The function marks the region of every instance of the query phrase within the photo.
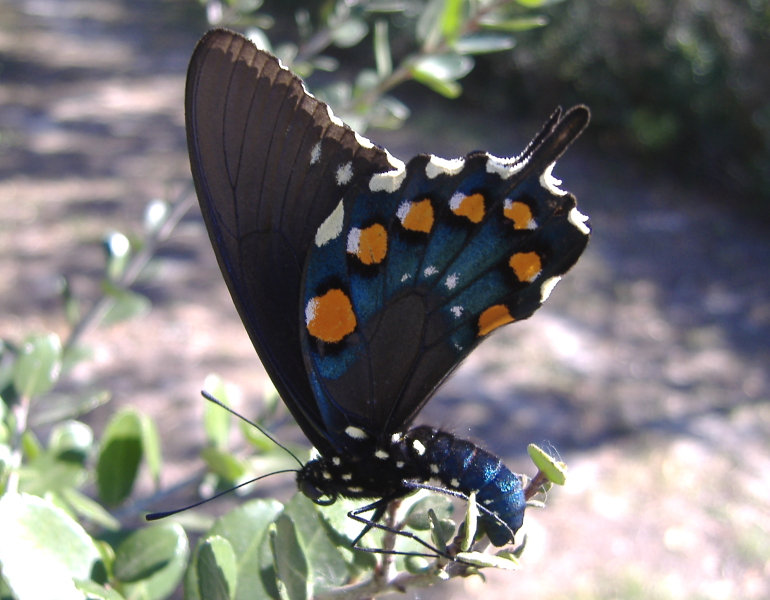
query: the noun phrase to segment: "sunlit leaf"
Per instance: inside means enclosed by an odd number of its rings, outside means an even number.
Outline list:
[[[50,390],[55,384],[61,372],[62,358],[62,346],[59,337],[53,333],[29,337],[24,343],[14,369],[13,379],[14,387],[20,395],[30,397],[42,394]]]

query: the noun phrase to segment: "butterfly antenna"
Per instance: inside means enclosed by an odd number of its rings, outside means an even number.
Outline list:
[[[197,502],[182,508],[168,511],[164,511],[147,514],[144,518],[148,521],[158,520],[170,516],[195,508],[220,497],[257,481],[276,474],[285,473],[293,473],[297,470],[289,469],[285,469],[266,474],[249,480]]]
[[[287,452],[301,467],[305,465],[291,450],[281,443],[261,426],[229,407],[205,390],[201,391],[202,396],[209,401],[217,405],[246,423],[254,427],[277,446]]]

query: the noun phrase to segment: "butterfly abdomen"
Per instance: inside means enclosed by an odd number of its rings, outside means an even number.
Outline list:
[[[488,513],[482,512],[481,518],[491,542],[499,547],[512,541],[513,534],[521,527],[526,503],[520,478],[506,467],[499,458],[468,441],[458,438],[451,434],[426,426],[422,426],[411,429],[403,437],[413,464],[425,481],[436,478],[447,488],[468,495],[475,492],[477,501]]]

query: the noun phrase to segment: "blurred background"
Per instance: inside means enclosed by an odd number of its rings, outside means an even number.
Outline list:
[[[528,544],[518,573],[489,572],[486,585],[472,579],[409,594],[416,598],[770,598],[770,235],[770,3],[765,0],[567,0],[517,3],[520,19],[494,53],[475,54],[465,77],[439,82],[417,75],[388,91],[375,116],[361,120],[370,138],[404,160],[421,151],[451,157],[481,148],[500,156],[517,155],[556,105],[589,104],[594,115],[590,128],[559,162],[555,172],[590,217],[594,236],[584,256],[534,318],[499,332],[477,350],[424,410],[419,420],[483,443],[514,470],[529,471],[526,446],[530,441],[554,447],[569,467],[568,485],[551,491],[546,510],[527,512]],[[194,0],[3,0],[0,26],[0,337],[20,343],[31,332],[54,331],[66,341],[79,317],[66,313],[76,296],[84,312],[104,294],[105,248],[114,260],[117,231],[131,240],[147,235],[147,205],[158,198],[173,204],[191,193],[183,114],[184,76],[195,42],[214,20],[267,36],[276,52],[302,57],[329,32],[322,54],[304,61],[309,84],[355,123],[342,105],[377,59],[372,41],[376,19],[386,19],[393,62],[415,51],[414,24],[433,2],[271,2],[234,5],[202,4]],[[142,300],[127,311],[136,317],[77,334],[92,352],[58,384],[70,393],[88,387],[108,390],[112,401],[89,412],[86,421],[98,433],[120,406],[137,406],[161,431],[164,460],[161,509],[194,499],[206,437],[199,388],[212,371],[241,388],[240,411],[251,416],[253,399],[261,397],[267,379],[231,304],[196,206],[156,245],[149,269],[127,287]],[[300,430],[280,421],[279,438],[302,444]],[[294,489],[291,477],[259,488],[269,494],[281,482],[286,496]],[[153,494],[149,476],[134,495]],[[137,520],[131,506],[118,516]]]

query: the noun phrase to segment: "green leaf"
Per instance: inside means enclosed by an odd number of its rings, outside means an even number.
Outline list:
[[[441,38],[442,29],[442,17],[444,10],[445,0],[430,0],[421,13],[416,25],[416,38],[423,48],[431,48],[435,46]]]
[[[411,528],[420,531],[426,531],[430,529],[431,525],[431,519],[429,515],[429,511],[433,511],[436,516],[441,519],[446,519],[450,517],[453,511],[451,500],[448,497],[436,494],[429,494],[415,502],[408,510],[405,519],[405,524]]]
[[[116,415],[108,424],[103,436],[97,464],[97,484],[100,498],[105,504],[113,506],[118,504],[127,498],[133,488],[143,454],[142,439],[142,426],[141,419],[137,413],[131,410],[126,410]]]
[[[360,19],[350,18],[344,21],[340,24],[332,28],[331,33],[331,38],[334,45],[343,48],[351,47],[356,45],[368,34],[368,26],[366,22]]]
[[[104,404],[110,400],[109,392],[101,390],[90,392],[82,391],[78,394],[67,394],[52,392],[46,396],[45,402],[37,405],[34,413],[30,418],[30,424],[34,427],[48,425],[69,419],[73,419],[79,416],[90,412],[95,408]]]
[[[462,26],[465,21],[464,14],[465,4],[464,0],[445,0],[444,5],[444,9],[441,18],[441,30],[444,37],[451,42],[456,39]]]
[[[472,58],[466,56],[451,54],[432,55],[420,58],[412,66],[410,71],[414,79],[438,93],[449,98],[457,98],[461,92],[461,86],[454,81],[463,77],[473,68],[474,63]]]
[[[449,99],[454,99],[460,96],[462,92],[462,87],[454,81],[447,81],[435,77],[428,73],[413,71],[412,74],[415,80],[421,83],[435,92]]]
[[[209,536],[200,546],[198,550],[197,571],[200,587],[199,591],[200,597],[209,600],[232,600],[236,597],[237,581],[237,561],[235,553],[228,540],[220,536]]]
[[[251,600],[255,598],[278,598],[273,559],[267,540],[268,527],[284,507],[277,501],[260,499],[245,503],[218,519],[209,532],[209,536],[220,536],[229,542],[237,558],[237,579],[236,600]],[[198,549],[197,547],[185,578],[185,599],[190,600],[206,600],[200,594],[200,585],[197,566]]]
[[[22,396],[33,397],[47,392],[55,385],[61,372],[62,356],[62,346],[59,337],[53,333],[30,337],[24,343],[14,369],[13,382],[16,391]]]
[[[156,487],[160,486],[160,475],[162,464],[162,459],[159,434],[154,422],[149,416],[140,413],[141,437],[143,456]]]
[[[118,530],[120,527],[120,522],[98,503],[76,489],[72,487],[60,489],[61,495],[66,504],[70,506],[74,512],[84,519],[88,520],[110,530]]]
[[[105,294],[111,297],[112,303],[108,310],[102,319],[101,324],[105,325],[109,325],[128,320],[148,313],[151,307],[151,303],[148,298],[140,294],[127,289],[123,289],[108,281],[102,282],[102,288]]]
[[[134,532],[121,542],[116,551],[113,573],[119,584],[118,588],[127,599],[151,600],[164,598],[176,588],[182,578],[189,554],[188,540],[182,527],[175,523],[166,523],[148,527]]]
[[[306,600],[313,596],[312,582],[309,576],[309,568],[295,528],[294,522],[286,515],[282,514],[276,521],[270,533],[270,543],[274,558],[277,585],[282,600]]]
[[[350,573],[347,560],[352,558],[351,551],[347,548],[349,541],[341,536],[332,537],[332,533],[326,525],[323,515],[326,511],[326,506],[322,510],[315,504],[302,494],[296,494],[284,509],[284,515],[290,518],[296,530],[296,534],[307,558],[308,565],[311,569],[310,576],[313,588],[319,591],[333,589],[348,581]],[[340,545],[344,547],[349,559],[341,553]]]
[[[527,449],[529,455],[535,465],[542,474],[551,482],[558,485],[564,485],[566,481],[566,464],[549,455],[549,454],[535,444],[530,444]]]
[[[374,31],[373,44],[375,61],[377,74],[380,79],[384,79],[392,73],[392,59],[391,50],[388,37],[388,22],[383,19],[379,19],[375,22]]]
[[[470,549],[474,543],[477,530],[477,525],[479,514],[478,506],[476,502],[476,495],[473,491],[468,498],[466,512],[466,516],[462,530],[461,550],[466,551]]]
[[[48,450],[57,456],[71,462],[76,461],[83,466],[93,446],[93,432],[89,426],[79,421],[70,420],[55,426],[51,433],[48,446]]]
[[[81,486],[86,480],[89,474],[82,464],[76,461],[68,461],[49,450],[45,450],[33,460],[28,461],[20,470],[20,489],[25,492],[42,496],[51,492],[60,492],[66,489]]]
[[[107,588],[92,581],[85,581],[79,580],[75,582],[78,590],[84,593],[86,598],[89,600],[122,600],[125,598],[115,590]]]
[[[201,450],[201,456],[211,471],[221,478],[228,482],[236,482],[242,478],[247,471],[246,465],[239,459],[229,452],[220,450],[213,447],[206,447]]]
[[[480,552],[459,552],[456,557],[463,561],[479,567],[492,567],[511,571],[519,569],[519,564],[517,560],[512,560],[506,556],[500,556],[492,555]]]
[[[527,8],[538,8],[549,4],[553,4],[555,0],[515,0],[517,4],[518,4]]]
[[[74,295],[71,287],[69,277],[61,276],[59,280],[60,294],[64,309],[64,314],[69,326],[74,326],[80,319],[81,314],[79,302]]]
[[[8,494],[0,499],[0,565],[4,579],[16,598],[49,598],[82,600],[83,596],[76,588],[74,580],[88,580],[94,567],[100,559],[100,554],[93,541],[83,528],[63,511],[42,498],[25,494]]]
[[[431,539],[436,547],[443,552],[446,550],[447,543],[453,536],[457,525],[450,519],[439,519],[434,511],[431,508],[428,512],[431,524],[430,527]]]
[[[213,402],[206,402],[204,409],[204,428],[207,440],[209,444],[221,450],[227,447],[230,432],[231,416],[229,412]],[[230,398],[235,395],[234,390],[220,377],[214,374],[210,374],[205,377],[203,389],[228,407],[231,405]]]
[[[530,30],[543,27],[547,25],[549,21],[547,17],[543,16],[534,16],[530,17],[521,17],[510,19],[503,19],[489,18],[480,20],[480,24],[483,28],[501,31],[517,32]]]
[[[461,54],[477,54],[498,52],[508,50],[512,48],[516,45],[516,41],[513,36],[502,34],[480,33],[461,37],[453,46],[454,50]]]

